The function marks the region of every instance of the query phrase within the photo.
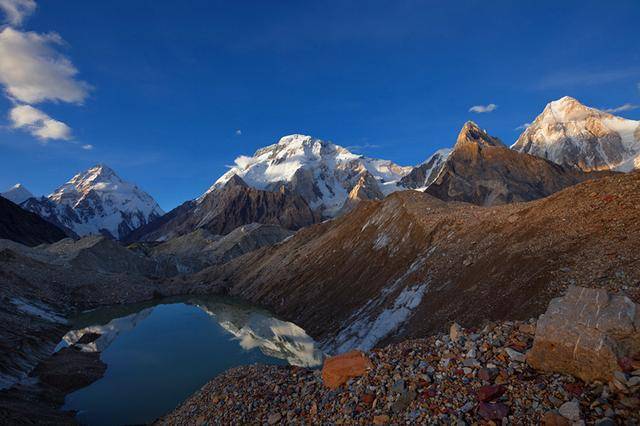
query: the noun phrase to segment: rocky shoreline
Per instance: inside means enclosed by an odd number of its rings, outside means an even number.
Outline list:
[[[366,353],[372,365],[362,376],[349,379],[344,385],[336,389],[329,388],[323,380],[321,371],[300,368],[257,365],[235,368],[214,379],[173,412],[158,421],[158,425],[241,424],[542,424],[552,425],[593,424],[604,425],[640,423],[640,363],[632,373],[626,374],[624,389],[602,382],[585,383],[567,374],[546,373],[535,370],[526,362],[524,354],[531,348],[536,327],[532,320],[488,324],[480,330],[456,328],[449,334],[438,334],[425,339],[410,340]]]

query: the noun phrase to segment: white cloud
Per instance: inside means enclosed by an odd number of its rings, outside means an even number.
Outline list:
[[[604,109],[605,112],[614,113],[628,111],[633,110],[638,108],[639,106],[633,104],[627,103],[620,106],[612,108]]]
[[[531,126],[531,123],[525,123],[515,128],[515,130],[524,130]]]
[[[235,131],[235,134],[238,136],[242,135],[242,131],[243,130],[239,129]]]
[[[0,9],[6,16],[6,21],[15,26],[19,26],[27,16],[32,14],[35,10],[37,6],[35,0],[0,0]]]
[[[91,150],[95,147],[93,145],[89,144],[84,144],[86,145],[82,145],[82,149],[87,150]]]
[[[33,32],[22,32],[7,26],[0,34],[0,83],[5,87],[6,95],[15,100],[32,104],[44,101],[60,101],[80,104],[84,101],[88,94],[90,87],[87,83],[76,79],[78,72],[72,62],[65,56],[57,51],[56,47],[65,43],[57,33],[40,34]]]
[[[17,105],[10,110],[9,117],[12,123],[13,128],[25,130],[43,141],[50,139],[67,140],[71,140],[71,128],[64,123],[60,121],[53,119],[45,113],[40,110],[28,105]]]
[[[492,104],[484,105],[480,105],[472,106],[469,110],[469,112],[482,113],[488,113],[493,111],[497,109],[499,107],[495,104],[491,103]]]
[[[251,165],[255,161],[252,157],[241,155],[234,160],[236,167],[240,168],[241,170],[246,168]]]

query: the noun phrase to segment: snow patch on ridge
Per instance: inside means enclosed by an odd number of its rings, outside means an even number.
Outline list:
[[[395,300],[392,306],[383,310],[373,321],[368,317],[360,320],[354,323],[337,337],[338,345],[335,352],[340,353],[355,349],[368,350],[373,349],[374,345],[404,324],[421,302],[429,283],[425,283],[404,288]]]
[[[381,340],[400,328],[411,316],[420,303],[429,285],[429,280],[416,284],[408,286],[399,291],[400,287],[410,276],[418,271],[424,266],[426,259],[432,252],[426,256],[415,260],[404,274],[390,285],[381,290],[379,297],[370,300],[361,308],[354,313],[345,323],[345,327],[331,340],[324,343],[326,353],[340,353],[355,349],[370,350]],[[394,299],[389,299],[396,294]]]

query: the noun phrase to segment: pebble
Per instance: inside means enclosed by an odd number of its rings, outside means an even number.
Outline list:
[[[570,420],[575,421],[580,420],[580,405],[578,401],[574,399],[574,400],[565,403],[561,405],[558,411],[564,417]]]

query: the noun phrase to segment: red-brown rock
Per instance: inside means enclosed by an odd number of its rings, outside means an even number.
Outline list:
[[[551,411],[545,413],[542,419],[542,424],[545,426],[569,426],[571,423],[566,418],[555,412]]]
[[[322,376],[324,384],[331,389],[336,389],[345,383],[351,378],[358,377],[366,374],[367,370],[374,367],[368,357],[363,353],[359,351],[352,351],[347,353],[327,358],[324,363],[322,371]]]
[[[500,420],[507,416],[510,409],[505,405],[501,403],[496,403],[480,402],[478,409],[478,414],[486,420]]]
[[[480,387],[477,391],[477,396],[480,401],[485,402],[494,400],[501,396],[505,393],[506,389],[503,385],[492,385],[488,386],[484,386]]]

